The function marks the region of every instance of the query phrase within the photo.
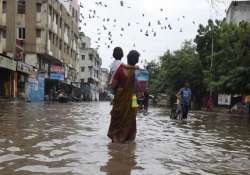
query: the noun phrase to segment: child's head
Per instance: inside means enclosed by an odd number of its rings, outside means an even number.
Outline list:
[[[121,47],[115,47],[113,51],[113,56],[115,59],[116,60],[121,60],[123,56],[124,56],[123,51]]]

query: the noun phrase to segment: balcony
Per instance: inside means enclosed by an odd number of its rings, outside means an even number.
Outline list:
[[[24,51],[25,40],[23,39],[16,39],[16,48],[17,50]]]
[[[6,26],[6,14],[2,14],[0,17],[0,29],[7,27]]]

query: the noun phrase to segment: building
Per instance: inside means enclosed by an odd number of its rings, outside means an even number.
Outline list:
[[[100,85],[100,100],[106,100],[108,97],[108,84],[109,74],[109,70],[105,68],[101,68],[101,72]]]
[[[7,98],[14,97],[17,87],[15,84],[16,84],[15,75],[16,77],[16,61],[15,61],[11,58],[4,55],[0,54],[0,98]]]
[[[101,73],[101,67],[102,61],[99,55],[95,49],[91,48],[91,42],[90,38],[84,35],[84,33],[80,33],[79,54],[80,59],[79,63],[80,71],[79,78],[81,82],[81,86],[85,101],[86,100],[99,100],[100,83]]]
[[[17,82],[17,91],[16,95],[19,95],[18,91],[25,91],[25,94],[31,99],[42,100],[46,94],[48,95],[51,88],[53,87],[60,88],[60,86],[70,87],[76,81],[76,76],[77,72],[76,67],[78,63],[78,48],[79,30],[78,32],[79,9],[76,4],[78,4],[76,0],[72,1],[75,7],[74,12],[70,13],[67,7],[57,0],[0,0],[0,36],[1,40],[0,45],[0,53],[1,53],[10,57],[17,61],[17,69],[13,76],[15,81]]]
[[[242,21],[250,22],[250,1],[246,1],[247,0],[243,1],[232,1],[227,11],[226,17],[226,21],[228,22],[231,22],[238,23]]]

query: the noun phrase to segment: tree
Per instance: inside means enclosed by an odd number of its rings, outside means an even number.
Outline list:
[[[154,76],[154,80],[150,82],[153,87],[152,89],[155,94],[160,93],[165,93],[170,97],[170,101],[172,104],[175,100],[175,96],[176,94],[182,86],[185,81],[189,82],[190,86],[193,91],[193,95],[196,102],[196,107],[201,107],[201,103],[203,91],[203,77],[202,66],[200,60],[199,60],[195,51],[195,47],[191,41],[185,41],[181,49],[173,53],[167,51],[161,58],[160,56],[160,61],[159,65],[157,69],[157,74],[152,76],[149,70],[152,80]],[[149,65],[149,67],[153,64]]]
[[[249,71],[250,61],[250,33],[249,31],[250,27],[249,23],[243,22],[238,25],[231,23],[229,24],[224,21],[215,21],[215,24],[213,21],[209,20],[207,25],[205,26],[200,25],[197,36],[194,41],[197,45],[197,51],[200,59],[202,63],[204,76],[204,82],[208,87],[212,87],[214,91],[223,93],[236,94],[249,93],[250,91]],[[213,66],[210,70],[211,56],[211,48],[212,34],[214,39],[214,51]]]

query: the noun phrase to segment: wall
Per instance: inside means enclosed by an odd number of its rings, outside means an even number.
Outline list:
[[[240,2],[241,1],[237,2],[232,2],[227,12],[227,14],[226,18],[227,22],[231,22],[240,23],[238,22],[245,20],[243,21],[247,21],[250,22],[250,1],[246,1]]]

